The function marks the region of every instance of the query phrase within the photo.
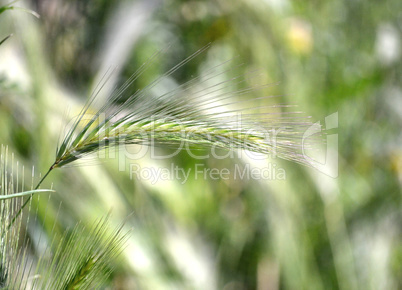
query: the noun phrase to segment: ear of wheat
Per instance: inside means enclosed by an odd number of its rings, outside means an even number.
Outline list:
[[[312,123],[299,112],[281,112],[277,110],[290,106],[281,104],[264,106],[256,108],[263,113],[253,113],[253,102],[273,98],[268,96],[234,102],[234,98],[253,93],[266,87],[266,85],[255,87],[244,87],[244,80],[239,76],[220,81],[220,77],[230,70],[222,64],[211,69],[203,76],[194,79],[165,94],[153,96],[151,90],[174,73],[178,69],[207,48],[203,48],[171,69],[161,77],[156,79],[143,89],[137,91],[129,96],[125,96],[128,90],[147,67],[152,60],[142,66],[120,89],[114,91],[107,102],[94,114],[88,114],[101,87],[95,93],[80,113],[58,148],[55,161],[51,169],[65,166],[77,160],[106,148],[112,148],[120,145],[133,144],[178,147],[188,146],[193,147],[212,147],[222,149],[240,149],[270,155],[308,165],[301,152],[303,132]],[[227,109],[233,105],[241,109]]]
[[[27,195],[31,197],[34,193],[49,192],[53,190],[33,190],[23,191],[25,178],[22,170],[15,163],[13,159],[10,161],[7,147],[1,146],[0,151],[0,289],[93,289],[105,284],[111,271],[110,262],[118,256],[127,238],[127,233],[122,233],[122,225],[114,230],[110,228],[107,216],[95,222],[91,228],[85,227],[81,224],[77,224],[71,231],[66,231],[60,236],[53,236],[53,240],[46,251],[44,251],[37,264],[32,261],[29,252],[30,245],[26,234],[32,222],[29,218],[29,214],[23,215],[15,215],[19,210],[22,197]]]
[[[139,68],[120,88],[113,91],[107,101],[93,114],[97,98],[107,79],[100,83],[67,132],[57,148],[54,162],[35,188],[37,191],[43,181],[53,169],[62,167],[107,148],[113,148],[123,145],[134,144],[155,146],[211,148],[230,150],[248,150],[310,166],[310,162],[304,156],[303,132],[313,124],[299,111],[283,112],[282,109],[291,106],[282,104],[255,107],[254,101],[265,101],[275,96],[270,96],[234,101],[235,98],[254,93],[268,86],[247,87],[242,75],[224,79],[227,73],[232,71],[229,60],[206,71],[203,76],[196,77],[165,94],[153,95],[153,89],[210,46],[206,46],[181,62],[143,88],[127,96],[134,83],[164,51],[158,52]],[[21,211],[28,203],[32,195],[31,194],[15,217],[19,215]],[[236,106],[236,109],[227,109],[231,106]]]

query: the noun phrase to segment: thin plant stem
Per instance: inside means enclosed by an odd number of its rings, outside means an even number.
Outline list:
[[[33,194],[31,194],[24,203],[15,215],[8,226],[7,230],[8,229],[9,231],[12,225],[13,225],[15,221],[21,213],[24,208],[29,202],[32,198]],[[49,174],[54,168],[54,165],[52,165],[44,176],[43,176],[34,189],[35,190],[39,188],[42,183]]]

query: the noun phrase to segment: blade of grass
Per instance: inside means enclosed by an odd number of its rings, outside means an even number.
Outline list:
[[[2,44],[8,39],[12,36],[14,35],[12,34],[9,35],[0,41],[0,46]]]
[[[36,189],[38,190],[33,190],[21,192],[13,194],[6,195],[4,196],[0,196],[0,200],[3,200],[10,199],[18,197],[22,197],[35,194],[36,193],[51,192],[55,192],[54,190],[42,189]]]

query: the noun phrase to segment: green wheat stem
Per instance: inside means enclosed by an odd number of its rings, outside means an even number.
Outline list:
[[[10,230],[15,221],[21,213],[22,211],[32,198],[34,193],[32,193],[26,200],[19,210],[18,211],[14,216],[9,225],[8,226],[7,230]],[[52,170],[53,170],[54,166],[52,165],[44,176],[43,176],[34,189],[35,190],[37,190]]]

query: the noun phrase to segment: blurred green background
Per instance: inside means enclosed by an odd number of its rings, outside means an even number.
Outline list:
[[[201,178],[193,172],[197,163],[207,168],[228,168],[233,171],[237,164],[248,164],[244,159],[220,159],[195,160],[184,151],[168,160],[156,160],[148,156],[127,162],[122,172],[118,158],[110,158],[92,166],[81,166],[53,171],[43,186],[58,190],[47,203],[47,197],[32,201],[38,204],[38,229],[30,234],[35,241],[36,231],[51,236],[53,230],[61,232],[79,220],[88,223],[112,210],[113,221],[118,224],[129,215],[126,226],[134,229],[107,287],[116,289],[402,289],[402,203],[401,194],[402,172],[402,61],[402,16],[399,1],[322,1],[258,0],[178,1],[35,0],[19,2],[13,5],[31,9],[40,14],[40,20],[16,9],[0,15],[0,40],[13,32],[13,36],[0,46],[0,139],[27,168],[35,166],[36,178],[52,164],[59,136],[65,123],[78,113],[106,70],[117,69],[100,98],[106,98],[108,90],[122,83],[155,52],[166,47],[166,52],[134,85],[142,87],[197,50],[211,43],[209,50],[189,63],[169,79],[173,84],[180,84],[202,73],[211,66],[235,57],[244,64],[239,70],[241,74],[257,69],[261,70],[257,83],[279,83],[268,90],[269,95],[280,95],[279,103],[294,104],[325,126],[325,117],[338,112],[339,127],[327,132],[339,136],[338,177],[332,178],[316,170],[287,162],[274,161],[286,171],[286,180],[222,179]],[[143,168],[170,168],[171,164],[192,171],[188,180],[184,184],[174,179],[151,184],[150,180],[130,178],[129,163],[137,164]],[[40,248],[32,248],[35,254],[40,255]],[[171,152],[161,147],[159,154]]]

